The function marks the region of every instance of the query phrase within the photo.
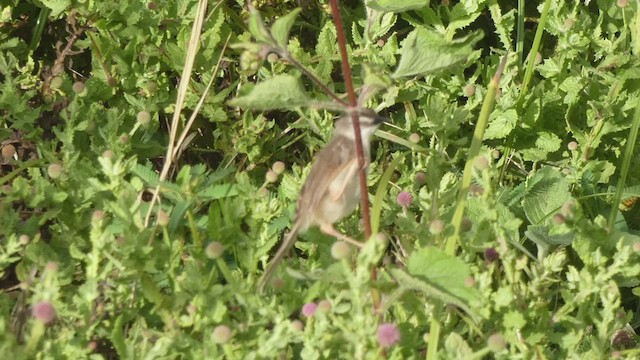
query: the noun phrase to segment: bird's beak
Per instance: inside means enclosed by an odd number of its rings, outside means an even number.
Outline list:
[[[377,125],[379,124],[386,123],[390,121],[390,119],[386,117],[377,115],[373,119],[373,123]]]

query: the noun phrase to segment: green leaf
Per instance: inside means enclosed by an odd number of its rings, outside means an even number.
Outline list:
[[[509,109],[502,112],[495,111],[490,115],[489,125],[486,130],[484,136],[485,140],[506,138],[515,128],[517,123],[518,115],[515,109]]]
[[[51,11],[50,17],[52,18],[56,18],[61,14],[68,9],[72,1],[68,0],[40,0],[43,5],[52,10]]]
[[[297,16],[301,10],[301,8],[296,8],[288,14],[276,20],[273,24],[271,28],[271,33],[277,44],[282,47],[286,48],[288,42],[289,34],[291,28]]]
[[[221,184],[217,185],[211,186],[204,190],[198,193],[198,197],[201,199],[214,200],[226,197],[234,196],[238,194],[237,186],[233,184]]]
[[[502,44],[505,49],[512,49],[512,32],[514,28],[515,24],[515,9],[510,10],[506,14],[502,14],[500,7],[497,3],[490,6],[490,10],[497,33]]]
[[[465,340],[462,336],[455,332],[449,333],[444,342],[444,350],[447,355],[443,358],[456,359],[468,359],[473,358],[473,350]]]
[[[555,134],[550,132],[543,131],[538,133],[535,143],[537,148],[549,152],[554,152],[560,149],[561,144],[562,140]]]
[[[246,109],[260,110],[287,109],[294,109],[309,103],[309,99],[301,85],[299,78],[286,74],[275,76],[256,85],[250,90],[248,94],[229,100],[228,105],[235,106]]]
[[[376,10],[386,12],[402,12],[406,11],[419,9],[427,7],[429,4],[429,0],[372,0],[367,3],[367,7]]]
[[[538,224],[551,215],[558,211],[565,202],[572,198],[569,189],[570,184],[568,179],[556,169],[551,167],[544,167],[533,176],[528,182],[525,196],[523,202],[523,207],[528,220],[533,224]]]
[[[451,304],[459,307],[469,314],[476,318],[478,317],[477,313],[470,308],[466,302],[451,294],[446,290],[415,277],[413,277],[399,269],[390,269],[389,271],[393,278],[397,281],[401,288],[404,288],[419,291],[433,298],[441,301],[447,304]]]
[[[451,10],[450,16],[450,20],[447,31],[451,32],[452,31],[457,29],[461,29],[469,25],[479,17],[481,13],[480,2],[476,1],[461,1],[454,6]]]
[[[417,28],[410,33],[402,44],[401,57],[398,67],[393,75],[395,77],[422,75],[430,74],[444,69],[459,62],[466,60],[473,50],[473,45],[483,37],[483,33],[479,31],[471,34],[463,38],[451,41],[447,41],[443,35],[431,30],[423,28]]]
[[[126,348],[127,350],[125,339],[124,332],[123,330],[125,326],[125,320],[124,315],[121,314],[117,316],[114,322],[113,327],[110,338],[112,344],[116,352],[121,358],[126,357],[127,353]]]
[[[526,324],[526,321],[523,315],[519,312],[513,311],[514,310],[510,311],[506,314],[505,315],[503,319],[503,324],[506,328],[511,329],[519,329],[523,328]]]
[[[272,39],[265,25],[259,12],[248,2],[248,7],[250,14],[248,22],[248,29],[252,36],[259,42],[268,44],[272,44]]]
[[[468,265],[457,257],[446,254],[444,251],[434,247],[426,247],[411,254],[407,262],[407,269],[410,274],[418,277],[423,280],[444,290],[457,298],[467,301],[473,301],[478,299],[478,294],[476,290],[465,285],[465,282],[471,273]]]

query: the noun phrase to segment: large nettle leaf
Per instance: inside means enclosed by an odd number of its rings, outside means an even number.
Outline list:
[[[300,106],[307,105],[310,101],[300,82],[298,77],[286,74],[282,74],[266,80],[257,84],[246,94],[229,100],[228,105],[235,106],[246,109],[259,110],[263,111],[277,109],[294,109]]]
[[[466,281],[472,275],[469,266],[459,258],[447,254],[443,251],[434,247],[427,247],[412,253],[407,262],[407,269],[410,275],[406,274],[399,270],[392,271],[393,276],[401,287],[422,292],[429,296],[449,304],[458,306],[474,317],[478,316],[471,306],[480,299],[479,292],[474,288],[466,285]]]
[[[444,35],[430,29],[418,27],[407,36],[402,45],[401,58],[398,67],[393,75],[395,77],[425,75],[440,71],[450,66],[463,61],[472,53],[474,44],[484,36],[480,30],[462,38],[450,41],[445,39]]]
[[[533,224],[538,224],[548,217],[556,213],[566,201],[571,200],[571,194],[569,190],[570,184],[569,180],[557,169],[550,167],[545,167],[540,170],[527,182],[526,191],[523,201],[523,208],[528,219]]]

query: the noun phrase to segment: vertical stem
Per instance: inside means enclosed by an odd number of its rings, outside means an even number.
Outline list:
[[[365,238],[368,240],[371,236],[371,225],[370,221],[368,193],[366,180],[366,168],[361,136],[359,119],[357,111],[351,111],[352,120],[355,134],[356,149],[359,168],[360,189],[361,197],[362,218],[365,230]],[[347,54],[346,43],[343,26],[337,0],[331,0],[330,3],[333,17],[336,29],[341,58],[342,69],[349,100],[349,104],[353,110],[357,107],[357,100],[353,85],[351,73]]]
[[[508,54],[505,54],[502,59],[494,76],[488,86],[487,91],[477,123],[474,132],[471,145],[468,153],[468,157],[465,166],[461,183],[457,196],[456,207],[452,220],[455,229],[454,234],[446,240],[445,248],[445,252],[451,255],[455,254],[459,239],[463,215],[466,203],[466,195],[472,179],[472,168],[475,157],[479,155],[485,130],[488,124],[488,118],[492,111],[495,100],[496,92],[499,86],[499,80],[506,64]]]
[[[625,147],[625,152],[622,161],[619,179],[616,186],[615,201],[612,206],[608,222],[608,227],[610,232],[613,232],[618,211],[618,205],[622,199],[622,195],[625,187],[626,179],[627,179],[631,161],[634,156],[634,147],[637,141],[640,125],[640,97],[638,97],[638,105],[637,103],[633,122],[631,127]]]
[[[551,2],[551,0],[546,0],[539,21],[534,38],[533,42],[532,47],[527,56],[527,64],[520,94],[519,99],[521,102],[524,98],[524,95],[527,93],[529,84],[533,75],[533,71],[535,64],[535,59],[537,54],[540,47],[542,37],[546,23]]]
[[[347,54],[346,43],[343,26],[337,0],[330,0],[332,15],[336,28],[337,37],[341,56],[342,69],[348,95],[355,137],[356,150],[358,162],[360,186],[362,219],[364,226],[366,240],[370,239],[372,235],[369,208],[369,203],[367,185],[366,164],[363,149],[358,112],[353,110],[357,108],[357,100],[353,85],[351,73]],[[380,308],[381,302],[381,296],[377,289],[371,288],[371,294],[374,311]],[[371,268],[371,281],[377,280],[377,271],[375,267]]]
[[[523,62],[524,42],[524,22],[525,16],[524,12],[525,4],[525,0],[518,0],[517,17],[517,22],[516,45],[516,52],[518,56],[518,65],[522,66]]]

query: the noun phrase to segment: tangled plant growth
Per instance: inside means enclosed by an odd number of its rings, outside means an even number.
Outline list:
[[[372,226],[377,236],[358,252],[313,230],[305,234],[266,294],[256,292],[256,282],[291,221],[295,201],[313,156],[330,137],[337,103],[346,90],[340,67],[336,28],[326,2],[253,2],[254,12],[238,2],[219,2],[202,8],[195,0],[134,3],[53,1],[5,1],[2,14],[0,169],[0,349],[16,358],[338,358],[636,358],[640,267],[638,158],[637,154],[639,14],[635,1],[518,1],[390,1],[344,2],[341,7],[354,85],[373,92],[366,104],[392,120],[377,133],[369,174]],[[362,232],[356,214],[339,224],[342,231],[355,237]]]

